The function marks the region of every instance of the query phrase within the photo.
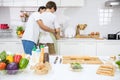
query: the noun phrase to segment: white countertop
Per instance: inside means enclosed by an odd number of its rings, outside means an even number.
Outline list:
[[[60,42],[65,41],[63,42],[68,41],[74,41],[72,42],[78,41],[82,41],[87,42],[85,41],[89,42],[87,41],[92,42],[103,42],[101,41],[106,42],[120,42],[120,40],[111,40],[105,39],[101,40],[90,38],[62,38],[56,41]]]
[[[103,42],[101,41],[106,42],[120,42],[120,40],[108,40],[106,39],[102,40],[98,40],[91,38],[62,38],[56,41],[60,42],[65,41],[63,42],[68,41],[73,41],[71,42],[80,41],[87,42],[85,41],[89,42],[87,41],[92,42]],[[18,36],[14,36],[12,37],[4,38],[0,38],[0,41],[5,42],[3,41],[7,42],[20,41],[21,41],[21,38],[16,37]]]
[[[19,80],[120,80],[120,69],[118,72],[118,69],[115,73],[115,76],[105,76],[96,74],[96,70],[98,69],[99,65],[94,65],[82,64],[83,69],[79,72],[72,72],[70,69],[70,65],[68,64],[59,64],[61,63],[53,64],[53,63],[55,59],[55,57],[52,57],[50,62],[52,63],[51,66],[52,64],[52,69],[48,74],[44,75],[38,75],[33,72],[29,69],[27,71],[20,73],[16,75],[6,75],[2,74],[2,76],[0,73],[0,80],[16,80],[14,79]]]

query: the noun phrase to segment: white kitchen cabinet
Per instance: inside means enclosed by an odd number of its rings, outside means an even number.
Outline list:
[[[65,42],[61,41],[63,42],[58,42],[58,54],[63,55],[86,55],[95,56],[96,54],[96,42],[91,42],[87,41],[89,42],[85,41],[63,41]]]
[[[61,0],[61,6],[66,7],[80,7],[84,6],[84,0]]]
[[[35,0],[3,0],[2,2],[3,6],[15,6],[16,8],[16,6],[20,7],[29,6],[37,6],[37,2],[39,1]]]
[[[24,0],[24,4],[26,5],[23,6],[37,6],[37,0]]]
[[[2,6],[2,0],[0,0],[0,6]]]
[[[111,56],[120,54],[120,42],[113,40],[115,41],[102,41],[104,42],[100,41],[102,42],[97,42],[97,55],[100,56]]]
[[[25,5],[26,1],[27,0],[14,0],[14,2],[13,6],[25,6],[26,4]]]
[[[3,0],[2,4],[4,5],[2,6],[13,6],[13,1],[15,0]]]
[[[4,51],[3,50],[12,52],[13,53],[24,53],[23,47],[21,42],[15,41],[17,42],[6,42],[2,41],[4,42],[0,41],[0,52]]]
[[[14,0],[14,6],[24,6],[22,7],[27,6],[37,6],[37,0]]]
[[[54,1],[58,7],[59,5],[60,7],[60,0],[38,0],[38,6],[45,6],[48,1]]]
[[[1,0],[1,1],[0,5],[5,6],[11,6],[18,7],[16,6],[20,7],[24,7],[29,6],[27,7],[34,6],[32,7],[36,6],[38,7],[41,6],[45,6],[48,1],[54,1],[56,3],[58,7],[62,7],[60,6],[65,7],[80,7],[84,6],[84,0]],[[2,4],[1,5],[1,3],[2,3]]]

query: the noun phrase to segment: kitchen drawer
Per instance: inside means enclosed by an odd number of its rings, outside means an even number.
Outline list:
[[[88,55],[95,56],[96,54],[96,42],[58,42],[58,53],[61,55]]]
[[[13,53],[24,53],[23,47],[21,42],[0,42],[0,52],[4,50],[7,51],[9,51]]]
[[[13,1],[15,0],[3,0],[3,6],[13,6]]]
[[[116,55],[120,54],[120,42],[114,42],[116,41],[113,42],[109,41],[107,42],[97,42],[97,55],[100,56],[109,56]]]

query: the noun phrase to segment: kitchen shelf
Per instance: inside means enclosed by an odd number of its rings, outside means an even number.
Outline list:
[[[19,8],[23,7],[28,8],[26,7],[32,8],[30,7],[34,8],[38,8],[40,6],[45,6],[45,5],[48,1],[52,1],[56,2],[57,6],[57,7],[62,8],[72,8],[70,7],[75,8],[79,7],[77,8],[84,6],[84,4],[85,0],[74,0],[76,1],[72,0],[22,0],[24,1],[18,0],[2,0],[0,6],[0,7],[4,7],[2,8],[6,7]]]

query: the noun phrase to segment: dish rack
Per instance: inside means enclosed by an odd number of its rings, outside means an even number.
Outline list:
[[[0,29],[0,38],[7,37],[5,38],[10,37],[12,36],[12,29]]]

